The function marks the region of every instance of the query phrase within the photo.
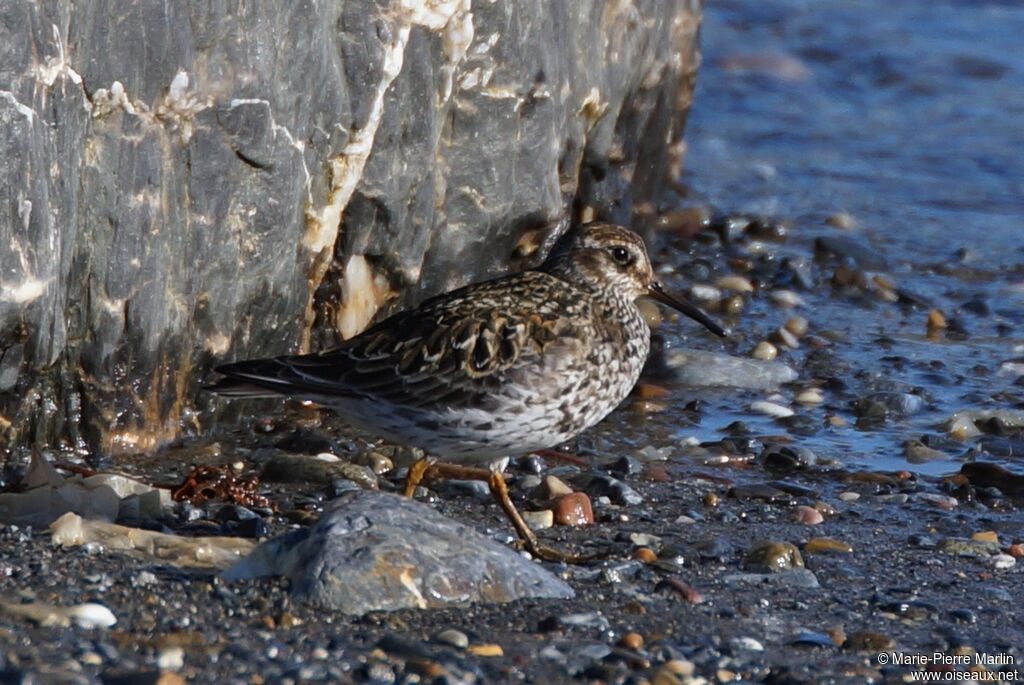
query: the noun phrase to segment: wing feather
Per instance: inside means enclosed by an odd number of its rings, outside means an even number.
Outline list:
[[[398,405],[416,407],[433,404],[460,405],[497,391],[504,382],[535,371],[539,363],[556,369],[566,350],[559,340],[571,339],[574,345],[588,345],[593,336],[587,329],[590,319],[589,298],[547,273],[525,272],[518,275],[479,284],[435,298],[412,310],[397,314],[342,345],[320,353],[238,362],[215,369],[226,377],[209,389],[227,394],[239,386],[262,388],[281,395],[319,399],[377,399]]]

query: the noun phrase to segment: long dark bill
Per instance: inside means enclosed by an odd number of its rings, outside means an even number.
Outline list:
[[[658,282],[654,280],[649,287],[650,297],[674,309],[698,322],[717,335],[721,337],[727,336],[728,332],[712,319],[698,307],[679,296],[671,294]]]

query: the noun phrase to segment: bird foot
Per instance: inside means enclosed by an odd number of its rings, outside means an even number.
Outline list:
[[[411,466],[407,476],[404,490],[405,496],[412,497],[416,487],[423,481],[441,478],[451,478],[467,480],[478,480],[488,483],[492,495],[514,527],[520,539],[518,547],[543,560],[575,564],[586,563],[602,555],[579,555],[561,551],[542,544],[520,514],[511,500],[504,477],[499,471],[440,462],[430,459],[421,459]]]

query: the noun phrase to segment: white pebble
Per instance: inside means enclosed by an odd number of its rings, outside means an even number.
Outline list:
[[[79,626],[83,628],[93,628],[97,627],[106,628],[115,625],[117,622],[115,615],[105,606],[95,603],[85,603],[71,607],[66,610],[66,615]]]
[[[1016,563],[1016,558],[1008,554],[998,554],[990,558],[995,568],[1000,570],[1012,568]]]
[[[718,279],[715,284],[719,289],[740,293],[749,293],[753,292],[754,288],[750,280],[740,276],[730,275]]]
[[[738,637],[729,641],[734,648],[747,651],[760,652],[764,651],[763,645],[755,639],[750,637]]]
[[[523,511],[521,514],[524,520],[531,529],[540,530],[551,528],[553,525],[553,511],[549,509],[538,511]]]
[[[856,501],[860,499],[860,494],[856,492],[850,491],[845,491],[838,495],[839,499],[846,502],[852,502]]]
[[[794,415],[794,411],[788,407],[775,403],[762,400],[753,402],[750,406],[750,410],[776,418],[787,418]]]
[[[783,307],[795,307],[804,305],[806,303],[801,296],[794,291],[786,290],[776,290],[771,292],[770,296],[775,303]]]
[[[780,328],[775,332],[774,336],[777,342],[783,346],[790,349],[799,349],[799,341],[796,335],[785,328]]]
[[[820,389],[816,388],[809,388],[798,393],[795,397],[795,401],[800,404],[809,405],[813,405],[822,403],[824,399],[823,395]]]
[[[944,509],[951,509],[957,507],[959,503],[957,498],[950,496],[937,493],[919,493],[917,496],[919,500],[926,502],[934,506]]]
[[[323,462],[332,463],[341,461],[340,457],[331,453],[326,452],[322,452],[315,455],[315,459]]]
[[[712,286],[699,284],[691,287],[690,292],[693,297],[698,300],[708,301],[719,300],[722,296],[721,290]]]
[[[1013,360],[1015,361],[1008,361],[1004,362],[1000,365],[998,373],[1001,375],[1005,375],[1020,376],[1024,375],[1024,362]]]
[[[958,440],[966,440],[981,435],[981,432],[969,416],[959,415],[954,415],[950,421],[948,431],[951,437]]]
[[[180,671],[184,666],[184,651],[182,647],[178,646],[172,646],[160,650],[157,656],[157,667],[164,671]]]

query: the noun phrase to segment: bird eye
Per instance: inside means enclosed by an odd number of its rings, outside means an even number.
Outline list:
[[[629,264],[633,261],[631,254],[626,248],[620,247],[612,247],[610,251],[612,257],[615,262],[620,265],[625,266]]]

